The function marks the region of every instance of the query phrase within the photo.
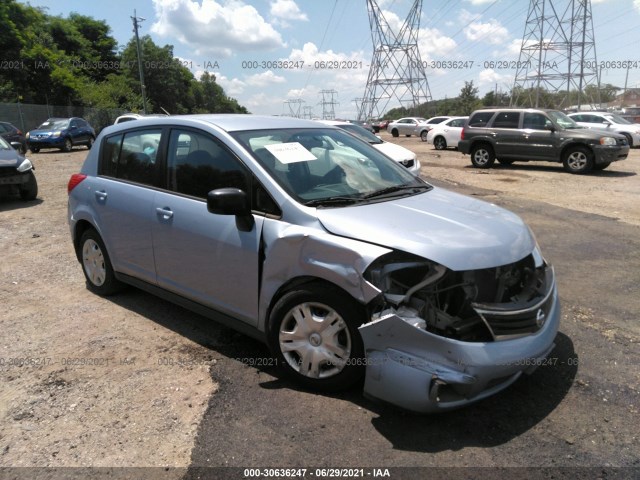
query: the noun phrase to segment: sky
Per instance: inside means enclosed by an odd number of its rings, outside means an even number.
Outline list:
[[[82,0],[29,0],[31,6],[44,7],[49,14],[65,16],[74,11],[107,22],[121,48],[133,37],[132,17],[134,13],[145,20],[140,23],[140,35],[151,35],[157,45],[173,45],[174,55],[198,78],[205,71],[212,73],[228,95],[235,98],[252,113],[282,115],[300,112],[319,117],[332,101],[336,117],[351,119],[357,116],[357,98],[363,98],[373,54],[372,39],[366,0],[113,0],[102,2]],[[418,46],[432,99],[455,98],[466,82],[472,81],[479,89],[479,97],[493,90],[507,92],[512,88],[530,4],[529,0],[424,0],[420,20]],[[609,67],[601,71],[601,82],[623,87],[640,87],[640,0],[591,0],[597,62]],[[397,32],[408,15],[413,0],[376,0],[389,26]],[[620,61],[632,61],[625,67]],[[556,0],[557,5],[567,0]],[[399,106],[392,102],[387,107]]]

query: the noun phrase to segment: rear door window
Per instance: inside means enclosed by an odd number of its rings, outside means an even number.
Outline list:
[[[520,112],[516,111],[505,111],[503,112],[498,112],[492,126],[495,128],[506,128],[517,129],[519,126]]]
[[[129,132],[105,138],[102,153],[100,174],[136,183],[152,186],[156,185],[159,168],[157,160],[162,131],[158,129],[148,129]]]

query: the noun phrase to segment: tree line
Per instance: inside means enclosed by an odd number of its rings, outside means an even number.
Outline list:
[[[141,111],[143,107],[139,78],[138,62],[135,37],[120,49],[106,22],[75,13],[65,17],[48,15],[43,9],[19,3],[15,0],[3,0],[0,4],[0,102],[87,106],[98,108],[120,108],[135,112]],[[174,56],[172,45],[158,46],[148,35],[140,38],[143,60],[143,70],[146,90],[147,112],[161,113],[165,110],[173,114],[198,113],[249,113],[235,99],[228,96],[217,82],[215,75],[206,72],[198,79]]]

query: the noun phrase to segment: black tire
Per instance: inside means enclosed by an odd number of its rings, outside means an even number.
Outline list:
[[[94,137],[90,137],[87,144],[87,149],[91,149],[95,140]]]
[[[83,233],[80,240],[79,245],[78,257],[80,260],[86,280],[87,288],[94,293],[103,296],[108,296],[114,294],[122,288],[122,285],[115,277],[108,253],[100,236],[95,229],[90,228]]]
[[[611,162],[607,162],[605,163],[597,164],[593,166],[593,170],[594,170],[598,171],[603,170],[610,166]]]
[[[20,152],[22,155],[26,155],[28,150],[26,144],[21,144],[20,151]]]
[[[437,150],[445,150],[447,147],[446,139],[442,136],[436,136],[433,141],[434,147]]]
[[[391,133],[393,137],[398,137],[399,135],[399,134],[398,130],[394,128],[395,129],[392,129]]]
[[[486,169],[491,168],[495,160],[495,154],[493,149],[490,145],[485,143],[481,143],[473,146],[470,153],[472,163],[474,167],[479,168]]]
[[[65,138],[64,141],[62,148],[61,146],[61,151],[65,152],[69,152],[72,150],[73,146],[73,145],[70,138]]]
[[[36,199],[38,192],[38,187],[35,175],[34,175],[33,171],[29,171],[29,178],[27,182],[20,187],[20,196],[22,200],[29,201]]]
[[[508,166],[513,164],[515,160],[509,159],[497,159],[499,163],[503,165]]]
[[[427,130],[423,130],[420,134],[421,141],[426,142],[427,142],[428,132]]]
[[[593,153],[587,148],[579,145],[570,147],[564,153],[563,161],[564,169],[568,172],[574,174],[585,174],[592,170],[594,164],[593,159]]]
[[[411,134],[405,134],[405,137],[411,137]]]
[[[628,133],[624,132],[620,133],[625,136],[627,140],[629,147],[633,147],[633,140],[632,136]]]
[[[38,153],[40,150],[40,148],[38,147],[30,146],[29,148],[32,153]]]
[[[360,382],[364,374],[364,347],[358,328],[365,320],[365,310],[354,300],[340,289],[321,283],[310,283],[296,288],[284,294],[276,303],[270,316],[268,340],[271,349],[285,373],[300,385],[318,391],[338,391],[352,387]]]

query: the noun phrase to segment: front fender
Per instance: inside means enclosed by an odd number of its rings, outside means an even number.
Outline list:
[[[390,252],[390,249],[351,239],[337,236],[316,228],[293,225],[278,220],[266,219],[263,226],[263,241],[264,257],[260,295],[258,328],[266,332],[267,313],[274,297],[280,288],[293,279],[301,277],[313,277],[327,281],[342,289],[361,303],[366,304],[381,292],[363,278],[364,271],[377,258]]]

